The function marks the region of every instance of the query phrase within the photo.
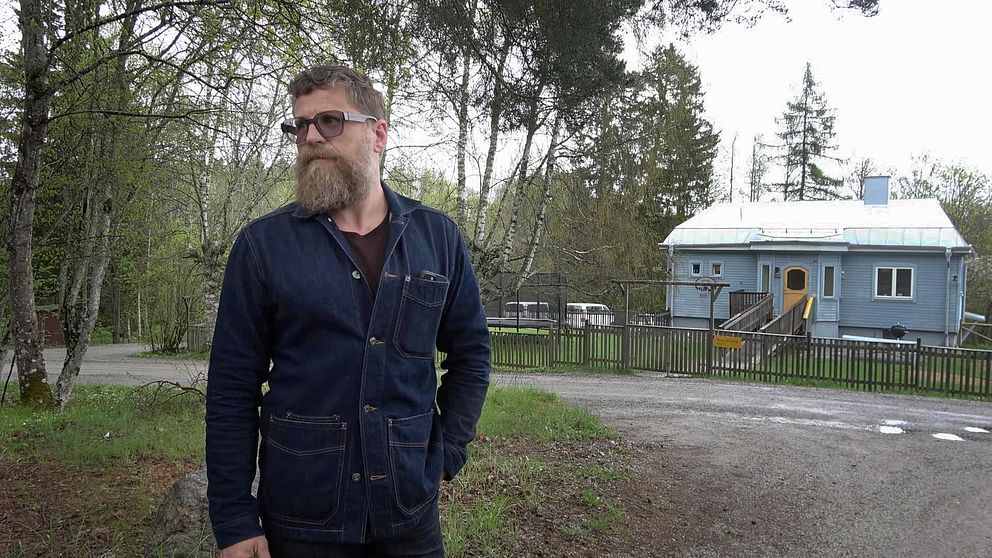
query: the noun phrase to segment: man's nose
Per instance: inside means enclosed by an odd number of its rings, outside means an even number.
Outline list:
[[[316,120],[312,122],[308,123],[306,130],[304,132],[304,143],[324,143],[325,139],[317,128]]]

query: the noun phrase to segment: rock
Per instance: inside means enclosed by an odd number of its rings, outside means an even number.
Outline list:
[[[148,558],[181,558],[214,557],[217,553],[216,543],[211,529],[208,512],[206,464],[177,480],[167,492],[153,521],[144,555]],[[252,488],[253,495],[257,493],[258,474]]]

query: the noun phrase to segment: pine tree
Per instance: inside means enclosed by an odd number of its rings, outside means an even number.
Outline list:
[[[686,61],[672,45],[654,51],[643,75],[646,87],[637,111],[645,128],[643,133],[646,143],[647,190],[652,193],[660,214],[674,217],[678,223],[712,203],[713,166],[720,135],[714,131],[711,123],[704,118],[703,94],[700,76],[696,67]]]
[[[781,128],[777,135],[782,141],[782,158],[785,168],[785,180],[781,185],[785,200],[833,199],[841,197],[837,190],[843,184],[843,180],[829,177],[820,166],[824,160],[839,160],[828,155],[836,150],[837,146],[833,144],[835,116],[833,109],[829,108],[813,77],[810,64],[807,63],[802,89],[798,97],[787,104],[787,109],[778,123]]]

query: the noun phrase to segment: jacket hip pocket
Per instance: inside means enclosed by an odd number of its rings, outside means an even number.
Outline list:
[[[443,465],[443,443],[439,423],[435,429],[435,422],[439,422],[433,411],[404,419],[389,419],[388,424],[389,463],[397,508],[408,516],[413,516],[434,499],[438,492]]]
[[[433,359],[437,331],[440,323],[449,286],[449,282],[443,276],[425,273],[419,278],[409,276],[405,277],[394,337],[395,346],[403,357]]]
[[[323,524],[337,512],[346,443],[347,423],[341,422],[335,418],[303,417],[289,415],[287,419],[271,416],[266,433],[265,475],[263,495],[267,512],[273,517],[290,521],[312,524]]]

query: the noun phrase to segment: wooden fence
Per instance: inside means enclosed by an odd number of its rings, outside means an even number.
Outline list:
[[[992,351],[907,344],[858,341],[751,332],[720,332],[740,339],[740,349],[714,348],[712,364],[709,360],[710,330],[641,325],[615,326],[589,326],[583,329],[551,330],[539,333],[492,332],[493,363],[498,366],[529,368],[571,366],[616,370],[623,369],[732,377],[746,380],[827,382],[855,389],[874,391],[891,389],[985,397],[992,397]]]

